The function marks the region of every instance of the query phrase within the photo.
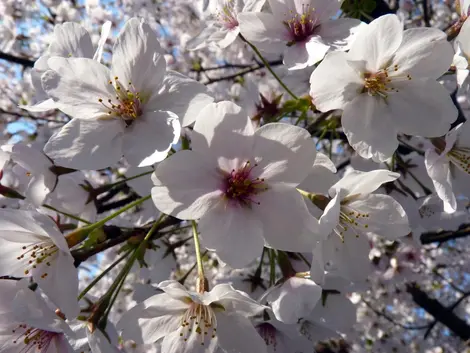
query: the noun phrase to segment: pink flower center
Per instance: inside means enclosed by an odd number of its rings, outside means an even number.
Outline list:
[[[108,99],[106,104],[101,97],[97,100],[108,110],[108,115],[115,117],[119,117],[123,119],[127,126],[131,125],[133,121],[143,114],[143,100],[140,94],[132,83],[133,82],[128,82],[128,87],[125,89],[117,76],[114,79],[114,85],[112,80],[108,81],[111,86],[112,84],[115,91],[115,100],[111,99]]]
[[[252,203],[259,204],[254,198],[257,194],[266,190],[267,190],[267,186],[264,181],[264,179],[252,176],[252,171],[258,164],[254,164],[252,168],[249,160],[247,161],[243,167],[237,170],[233,169],[230,174],[227,175],[224,181],[223,189],[225,193],[225,197],[229,200],[234,201],[241,205],[250,207]]]
[[[216,16],[218,20],[221,24],[224,27],[229,30],[231,30],[239,26],[239,23],[237,19],[237,13],[234,7],[234,0],[230,0],[226,2],[226,3],[218,13]]]
[[[310,4],[302,4],[302,14],[295,13],[291,10],[289,14],[285,14],[285,16],[289,16],[291,17],[282,23],[287,27],[290,41],[286,45],[291,46],[297,43],[302,43],[306,41],[314,34],[315,30],[318,26],[314,8],[310,7]]]
[[[23,324],[22,324],[12,331],[13,334],[17,334],[13,341],[13,344],[18,345],[18,352],[25,353],[29,352],[34,353],[38,352],[43,353],[47,352],[52,340],[62,334],[62,333],[53,332],[29,327]]]

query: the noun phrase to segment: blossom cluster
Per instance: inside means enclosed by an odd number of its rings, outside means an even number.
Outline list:
[[[426,230],[443,229],[444,222],[454,225],[467,218],[462,200],[470,195],[470,129],[441,78],[455,74],[459,92],[469,90],[470,25],[461,9],[459,34],[451,44],[444,32],[434,27],[405,28],[399,16],[386,14],[366,23],[344,15],[338,0],[219,0],[206,2],[201,15],[205,21],[200,33],[185,41],[185,54],[242,47],[258,58],[260,68],[267,68],[279,93],[269,98],[261,92],[256,114],[246,102],[219,97],[204,84],[177,71],[157,33],[146,18],[132,17],[117,31],[113,23],[104,21],[99,38],[93,39],[87,29],[74,21],[55,25],[47,50],[36,60],[30,74],[36,97],[18,106],[29,114],[55,113],[67,120],[41,141],[9,141],[0,147],[2,207],[0,211],[0,352],[134,352],[191,353],[312,352],[317,342],[339,339],[350,331],[357,321],[354,292],[366,290],[374,270],[371,264],[373,243],[392,244],[411,241]],[[82,266],[103,251],[101,263],[109,265],[85,285]],[[92,184],[89,179],[108,178],[118,164],[127,168],[125,177],[103,185]],[[252,288],[230,276],[245,269],[254,270]],[[355,159],[345,171],[332,155],[347,151]],[[192,266],[184,276],[175,269],[177,257],[185,257]],[[111,207],[107,202],[125,188],[134,190]],[[330,132],[329,154],[324,148],[325,134]],[[124,295],[126,285],[132,287],[132,298]],[[398,149],[408,147],[407,161]],[[309,82],[303,93],[300,82]]]

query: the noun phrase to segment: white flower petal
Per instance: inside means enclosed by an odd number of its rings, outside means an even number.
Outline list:
[[[199,228],[202,245],[210,249],[214,249],[221,260],[234,268],[242,268],[250,263],[262,254],[264,242],[262,224],[253,215],[252,210],[240,206],[220,203],[218,207],[213,208],[202,217],[199,223]],[[258,207],[258,205],[253,205],[253,207]]]
[[[352,171],[345,176],[334,185],[331,188],[338,191],[342,189],[347,190],[347,195],[353,195],[360,194],[367,195],[377,190],[382,184],[394,181],[400,177],[400,174],[383,169],[366,172],[358,171],[356,170]]]
[[[408,218],[402,206],[395,200],[391,197],[387,195],[373,194],[358,200],[348,203],[347,207],[368,217],[360,219],[362,218],[357,219],[358,224],[355,228],[363,229],[364,232],[370,232],[386,238],[392,240],[405,236],[411,232],[409,225]],[[368,228],[364,228],[366,224]]]
[[[370,249],[368,238],[364,235],[356,236],[349,226],[347,231],[343,232],[344,243],[336,233],[331,233],[326,241],[323,242],[323,252],[325,255],[325,259],[328,263],[328,271],[345,278],[355,282],[363,281],[367,278],[371,271],[371,265],[368,256]]]
[[[125,130],[123,135],[122,148],[124,156],[131,166],[143,167],[152,165],[159,162],[165,158],[173,143],[178,140],[180,133],[180,124],[175,114],[165,111],[156,111],[154,112],[148,112],[138,118],[129,126]]]
[[[365,61],[367,70],[371,72],[376,72],[387,64],[399,47],[402,41],[403,35],[403,26],[396,15],[384,15],[374,20],[366,26],[362,27],[358,33],[352,45],[348,54],[348,60],[359,61]]]
[[[278,288],[272,291],[270,295],[268,295],[267,300],[271,305],[276,318],[281,321],[288,324],[293,324],[297,323],[299,319],[308,316],[322,296],[322,288],[310,280],[294,277],[290,278]]]
[[[359,73],[347,63],[348,54],[341,52],[330,52],[313,72],[310,78],[310,95],[317,109],[324,112],[336,109],[343,109],[345,105],[359,95],[361,90],[364,85]]]
[[[93,46],[90,35],[84,27],[77,23],[71,22],[67,22],[54,26],[54,38],[48,49],[48,53],[50,56],[77,57],[92,58],[93,54]]]
[[[137,18],[130,18],[126,23],[119,34],[114,45],[112,60],[112,77],[117,76],[121,82],[125,85],[129,82],[141,93],[150,94],[157,92],[166,70],[166,63],[163,57],[163,52],[155,33],[148,24]]]
[[[320,232],[323,236],[327,236],[338,224],[340,215],[341,207],[341,199],[342,193],[338,191],[337,193],[328,204],[319,220]]]
[[[109,77],[109,69],[103,65],[91,59],[83,58],[71,58],[53,57],[48,60],[48,64],[51,70],[44,73],[41,78],[42,84],[44,89],[47,93],[56,103],[56,108],[73,117],[84,119],[95,119],[107,116],[108,110],[97,100],[101,99],[105,100],[109,97],[114,97],[114,91],[110,88],[108,83]]]
[[[356,322],[356,306],[348,299],[344,295],[338,294],[329,294],[324,302],[324,306],[322,302],[319,302],[313,311],[311,317],[316,319],[328,328],[341,332],[348,332]]]
[[[209,95],[205,86],[175,71],[167,71],[163,81],[162,86],[158,92],[150,101],[145,109],[153,110],[151,109],[169,111],[174,113],[178,116],[183,127],[187,126],[193,123],[198,115],[204,107],[213,102],[214,98]]]
[[[459,44],[461,49],[467,57],[470,53],[470,23],[469,21],[465,21],[461,28],[458,36],[457,36],[456,40]]]
[[[436,79],[443,75],[451,66],[454,53],[452,46],[448,41],[444,32],[436,28],[414,28],[404,31],[402,43],[394,56],[390,66],[398,65],[398,71],[393,75],[405,75],[409,74],[414,78],[418,78],[423,77]]]
[[[458,112],[446,88],[432,79],[422,79],[393,83],[393,87],[399,91],[390,94],[388,107],[391,115],[394,119],[397,130],[406,134],[427,137],[438,137],[446,134],[450,128],[451,123],[455,121],[458,115]]]
[[[133,339],[137,344],[149,343],[153,343],[166,335],[178,330],[181,326],[182,315],[187,305],[178,300],[173,299],[168,294],[164,293],[155,295],[125,312],[121,318],[117,325],[118,330],[123,331],[122,335],[125,340]]]
[[[241,163],[245,163],[252,155],[252,148],[253,140],[251,136],[254,132],[252,123],[247,114],[241,107],[231,102],[225,101],[222,102],[209,104],[201,111],[196,120],[192,137],[192,149],[197,152],[216,159],[239,159]],[[226,171],[230,173],[231,169]]]
[[[96,60],[97,62],[101,62],[103,51],[110,32],[111,31],[112,23],[111,21],[106,21],[102,26],[101,31],[100,38],[97,45],[97,48],[93,57],[93,60]]]
[[[119,119],[105,120],[85,120],[76,118],[71,120],[54,135],[50,139],[44,148],[44,152],[54,161],[56,165],[83,170],[93,170],[102,169],[112,165],[118,162],[122,155],[122,139],[121,135],[125,132],[125,123]]]
[[[252,210],[263,223],[264,237],[268,245],[274,248],[287,251],[300,252],[313,248],[314,240],[312,233],[318,234],[318,222],[309,212],[302,195],[295,189],[290,188],[283,185],[272,186],[267,191],[260,193],[257,198],[261,205],[255,205]]]
[[[330,20],[321,23],[316,33],[322,40],[325,44],[331,46],[335,49],[342,50],[348,50],[351,46],[358,32],[367,25],[359,20],[351,18],[338,18],[340,19]],[[335,1],[325,0],[334,3]]]
[[[265,342],[257,332],[249,319],[239,315],[227,315],[222,313],[217,315],[217,334],[219,347],[223,349],[227,352],[248,353],[256,352],[257,353],[267,353],[267,348]]]
[[[457,202],[456,197],[453,191],[449,161],[445,155],[438,155],[434,150],[430,149],[425,152],[425,163],[428,174],[432,181],[437,194],[441,200],[443,200],[446,212],[451,213],[455,212],[457,208]]]
[[[305,43],[296,43],[290,46],[287,46],[284,50],[283,60],[283,64],[290,70],[300,70],[312,65],[321,60],[329,49],[329,46],[325,45],[318,39],[312,38],[311,42]],[[309,44],[309,49],[307,49],[307,44]]]
[[[220,202],[222,196],[222,192],[220,188],[221,177],[215,164],[208,162],[206,158],[193,151],[184,150],[176,153],[169,158],[160,163],[152,177],[153,181],[157,186],[152,189],[152,198],[156,206],[161,212],[172,215],[181,219],[197,219],[202,216],[209,210]]]
[[[33,278],[44,292],[61,310],[69,320],[76,318],[80,311],[77,300],[78,290],[78,272],[74,265],[74,259],[69,253],[65,253],[58,249],[59,253],[53,261],[46,258],[43,262],[50,261],[50,265],[42,264],[32,271]]]
[[[272,123],[261,126],[254,134],[254,139],[253,154],[258,165],[253,171],[257,177],[265,179],[268,183],[281,183],[296,186],[303,181],[310,171],[316,155],[315,145],[310,135],[306,129],[282,123]]]
[[[289,34],[286,28],[280,20],[271,14],[265,13],[244,12],[239,14],[238,17],[239,25],[241,34],[249,41],[257,47],[258,49],[268,53],[277,53],[281,54],[284,51]]]
[[[383,161],[391,157],[398,147],[397,132],[397,127],[394,120],[390,114],[388,105],[380,97],[373,97],[366,94],[361,94],[344,108],[342,119],[342,126],[350,144],[360,156],[367,159],[371,158],[377,162]]]

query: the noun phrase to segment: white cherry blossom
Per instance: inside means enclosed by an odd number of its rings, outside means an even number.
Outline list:
[[[22,105],[21,108],[34,112],[46,111],[51,109],[55,109],[54,101],[50,98],[44,90],[41,83],[41,77],[49,68],[48,63],[48,59],[53,56],[68,57],[75,57],[92,58],[98,62],[101,61],[104,45],[111,28],[111,22],[107,21],[102,25],[101,37],[95,52],[90,35],[87,30],[78,23],[68,22],[54,26],[54,34],[46,54],[41,56],[35,63],[31,73],[31,80],[36,92],[36,99],[38,103],[34,105]]]
[[[221,260],[234,267],[243,267],[259,256],[265,243],[275,248],[290,251],[301,251],[313,244],[312,237],[306,234],[316,231],[317,221],[309,214],[302,196],[294,189],[307,175],[315,157],[315,145],[305,129],[280,123],[267,124],[255,131],[250,120],[240,107],[230,102],[221,102],[207,106],[197,119],[192,136],[192,151],[180,151],[158,165],[152,177],[156,186],[152,189],[152,197],[156,206],[161,212],[183,219],[200,219],[199,228],[203,245],[216,251]]]
[[[128,21],[120,33],[114,46],[111,70],[92,59],[51,57],[47,62],[51,70],[42,75],[42,83],[46,92],[55,101],[56,107],[74,118],[51,138],[43,150],[59,165],[77,169],[101,169],[116,163],[123,155],[132,166],[149,166],[165,158],[173,143],[178,140],[180,131],[179,116],[184,126],[193,123],[196,112],[213,99],[205,93],[205,87],[176,72],[166,71],[166,64],[160,44],[148,24],[134,18]]]
[[[28,283],[23,281],[5,280],[0,280],[0,351],[6,353],[28,352],[47,353],[73,353],[74,351],[66,335],[73,338],[74,334],[64,320],[63,314],[58,311],[58,315],[55,314],[41,296],[27,287]]]
[[[31,202],[34,206],[38,207],[42,205],[48,194],[54,190],[58,182],[58,176],[52,171],[53,164],[49,158],[40,150],[36,146],[20,143],[10,145],[1,146],[1,150],[6,153],[13,163],[12,167],[12,171],[25,186],[24,195],[27,200]]]
[[[434,146],[426,151],[425,160],[426,168],[429,176],[432,180],[437,194],[444,203],[444,210],[449,213],[454,213],[457,209],[457,202],[456,193],[459,192],[466,196],[470,196],[467,190],[468,186],[470,170],[470,126],[467,122],[459,125],[447,133],[444,138],[436,138],[432,140]]]
[[[361,21],[349,18],[332,19],[340,12],[341,1],[335,0],[268,0],[273,14],[263,12],[259,13],[251,12],[246,12],[239,15],[240,28],[242,35],[260,49],[268,53],[283,53],[284,63],[289,69],[296,70],[311,66],[322,60],[326,53],[330,50],[347,50],[354,37],[355,32],[361,27]]]
[[[451,66],[453,53],[451,45],[447,42],[445,33],[435,28],[415,28],[404,31],[402,25],[396,15],[385,15],[373,21],[359,32],[348,53],[338,52],[329,53],[324,60],[312,74],[310,95],[318,110],[326,111],[343,108],[342,126],[350,144],[360,156],[379,162],[390,158],[398,146],[397,133],[430,137],[437,137],[445,134],[457,116],[457,111],[446,89],[435,81]]]
[[[358,171],[351,172],[345,176],[331,187],[326,195],[318,194],[314,196],[313,203],[319,208],[324,210],[319,222],[322,233],[328,236],[325,240],[320,240],[314,248],[311,275],[312,279],[321,285],[324,281],[324,270],[353,281],[359,281],[365,279],[370,269],[368,255],[370,248],[367,235],[376,234],[391,240],[404,236],[410,232],[407,216],[401,205],[390,196],[378,194],[371,194],[384,183],[396,180],[401,175],[385,170],[376,170],[367,173]],[[309,182],[305,182],[300,185],[309,191]]]
[[[211,291],[200,293],[189,291],[176,281],[163,281],[158,287],[165,292],[156,295],[139,304],[124,314],[118,324],[118,329],[123,330],[123,339],[131,339],[138,343],[151,343],[163,338],[162,345],[162,351],[167,353],[194,352],[214,353],[217,348],[227,352],[249,353],[254,352],[267,352],[265,343],[259,335],[250,321],[248,317],[261,313],[264,307],[248,297],[245,293],[233,289],[231,285],[221,284],[214,287]]]
[[[74,265],[74,260],[71,254],[65,238],[58,229],[54,222],[48,216],[32,211],[0,209],[0,266],[2,275],[21,277],[32,277],[44,292],[61,310],[71,320],[78,315],[79,309],[77,301],[78,289],[78,272]]]
[[[187,43],[187,48],[191,50],[195,50],[203,48],[209,44],[214,43],[218,47],[223,49],[227,47],[235,41],[240,32],[238,16],[240,12],[257,12],[261,10],[266,0],[214,0],[215,6],[211,6],[212,10],[206,23],[203,30],[194,38]]]

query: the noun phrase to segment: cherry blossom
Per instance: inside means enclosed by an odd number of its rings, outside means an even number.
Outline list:
[[[2,209],[0,213],[0,241],[2,245],[0,249],[0,266],[3,275],[20,277],[31,276],[45,293],[61,310],[68,318],[73,319],[78,315],[79,310],[76,298],[78,290],[78,275],[66,240],[49,217],[37,212],[20,210]]]
[[[391,157],[398,145],[397,133],[430,137],[437,137],[445,134],[457,116],[456,108],[445,88],[435,81],[448,70],[452,62],[452,49],[443,32],[433,28],[420,28],[404,30],[396,15],[385,15],[373,21],[361,30],[348,53],[338,52],[330,53],[312,74],[310,94],[318,110],[325,111],[336,109],[343,109],[341,122],[349,142],[359,155],[365,158],[371,158],[375,161],[383,161]]]
[[[238,17],[239,13],[246,12],[257,12],[261,10],[266,0],[214,0],[215,8],[209,16],[211,18],[207,21],[203,30],[194,38],[187,43],[187,48],[193,50],[200,49],[211,43],[215,43],[219,48],[225,48],[234,42],[240,33],[240,29]]]
[[[426,151],[426,156],[425,160],[427,171],[433,182],[437,195],[444,201],[444,210],[449,213],[455,212],[457,208],[457,199],[454,192],[454,188],[465,195],[468,178],[470,163],[470,133],[468,124],[460,124],[445,135],[445,139],[441,138],[432,139],[434,146]]]
[[[308,134],[304,129],[280,123],[267,124],[255,131],[245,112],[238,106],[230,102],[221,102],[207,106],[197,119],[192,136],[192,150],[178,152],[158,165],[153,176],[155,186],[152,190],[153,201],[161,212],[183,219],[200,219],[199,228],[204,246],[215,250],[222,260],[234,267],[243,267],[260,255],[265,242],[275,248],[292,251],[300,251],[313,242],[310,237],[301,235],[304,230],[316,231],[317,221],[309,215],[302,196],[294,189],[306,176],[315,157],[315,148]]]
[[[247,352],[267,352],[264,341],[258,334],[248,317],[260,313],[264,307],[248,297],[245,293],[235,290],[229,285],[222,284],[216,286],[209,292],[198,293],[189,291],[176,281],[164,281],[158,285],[165,293],[155,295],[139,304],[124,314],[118,326],[123,332],[124,339],[132,339],[138,343],[151,343],[163,338],[162,351],[174,353],[179,352],[215,352],[218,347],[225,351]],[[149,311],[152,315],[148,316]]]
[[[268,0],[273,14],[262,12],[243,13],[239,15],[240,29],[243,36],[259,48],[268,53],[283,53],[284,63],[289,69],[298,70],[315,64],[321,60],[329,50],[347,50],[361,24],[358,20],[349,18],[333,19],[340,10],[341,2],[336,0]]]
[[[42,83],[46,92],[55,102],[57,107],[74,118],[49,140],[45,147],[46,154],[58,164],[66,167],[84,169],[100,169],[116,163],[123,155],[130,164],[138,166],[148,166],[162,160],[179,137],[180,125],[176,113],[180,117],[184,125],[192,122],[191,115],[213,99],[205,94],[205,87],[177,73],[166,71],[166,63],[161,51],[161,47],[154,33],[148,25],[134,18],[128,21],[118,37],[113,52],[113,61],[111,70],[91,59],[51,57],[47,62],[51,70],[42,75]],[[73,89],[79,85],[80,91]]]

